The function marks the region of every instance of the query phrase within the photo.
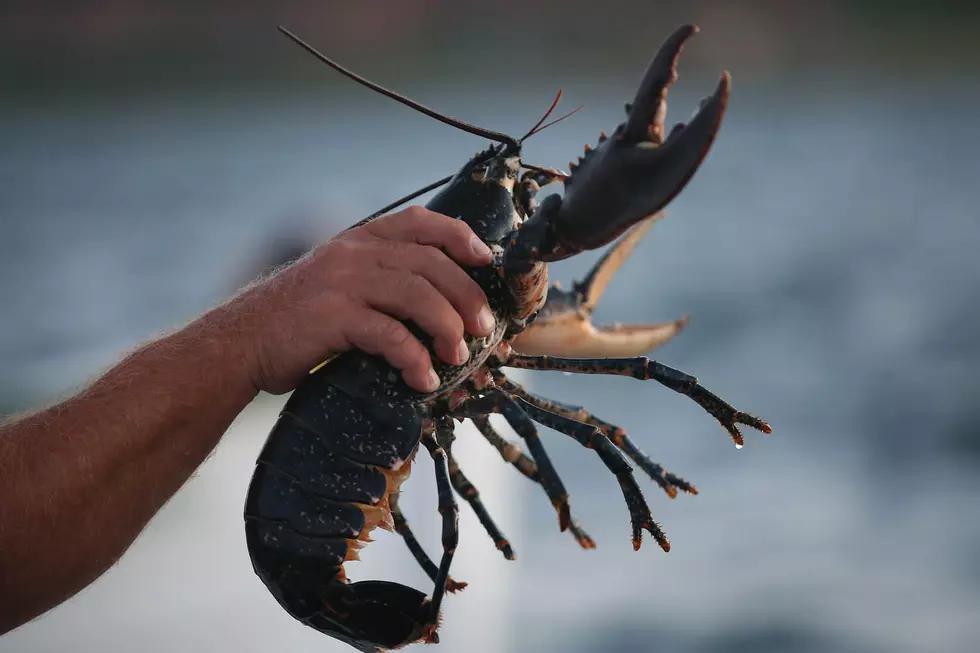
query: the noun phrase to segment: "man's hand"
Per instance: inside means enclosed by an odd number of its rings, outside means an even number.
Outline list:
[[[381,356],[401,371],[406,382],[420,391],[433,391],[439,384],[428,350],[397,319],[412,320],[433,337],[436,354],[449,364],[463,364],[469,355],[462,339],[465,331],[478,338],[491,334],[495,322],[482,289],[459,267],[486,265],[491,261],[491,252],[464,222],[414,206],[344,232],[270,278],[251,287],[226,306],[233,313],[242,315],[243,346],[252,381],[257,389],[277,394],[292,390],[309,370],[332,354],[354,347]]]

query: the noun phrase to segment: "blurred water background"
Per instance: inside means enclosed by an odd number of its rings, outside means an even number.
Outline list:
[[[463,504],[461,550],[485,575],[446,605],[447,632],[438,650],[591,653],[607,651],[889,653],[980,650],[980,438],[977,433],[980,221],[977,214],[980,12],[966,3],[625,2],[363,3],[164,2],[99,0],[79,5],[6,1],[0,16],[0,414],[41,406],[83,384],[141,341],[180,324],[228,296],[277,247],[327,237],[376,208],[453,170],[485,144],[363,90],[318,64],[274,30],[282,22],[345,64],[430,106],[492,129],[522,134],[562,86],[568,107],[586,103],[586,110],[528,142],[525,161],[562,168],[602,131],[614,127],[657,45],[680,22],[696,21],[703,29],[683,53],[668,120],[685,120],[724,68],[733,72],[734,89],[721,135],[700,172],[608,289],[596,321],[660,321],[691,313],[689,328],[654,356],[693,375],[739,407],[769,419],[775,435],[749,434],[741,452],[697,405],[659,386],[623,379],[541,373],[524,377],[540,394],[583,404],[629,430],[652,457],[697,484],[701,496],[670,500],[641,478],[652,507],[675,546],[665,555],[650,542],[635,554],[618,486],[593,453],[550,431],[545,441],[599,550],[583,551],[562,533],[542,492],[502,465],[489,447],[471,437],[460,457],[517,549],[517,562],[503,561]],[[169,503],[117,567],[64,606],[0,639],[0,651],[344,651],[345,646],[291,621],[251,572],[240,522],[251,467],[283,398],[261,397],[243,414],[196,477]],[[384,533],[348,573],[430,586],[397,537]],[[439,550],[434,487],[426,464],[405,484],[408,514],[430,552]],[[552,276],[568,282],[588,269],[598,252],[554,266]]]

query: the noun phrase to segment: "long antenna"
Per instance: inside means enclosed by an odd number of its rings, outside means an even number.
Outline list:
[[[337,71],[358,83],[414,109],[439,121],[469,133],[503,143],[517,145],[517,141],[513,137],[497,132],[481,128],[437,112],[397,93],[368,80],[343,67],[321,53],[284,27],[280,25],[278,29],[295,42],[319,59]]]
[[[562,95],[563,90],[559,89],[552,103],[546,112],[530,130],[523,136],[519,140],[522,142],[535,133],[538,128],[549,117],[556,107]]]
[[[385,206],[348,228],[348,230],[361,226],[370,222],[391,210],[423,194],[448,183],[455,175],[448,175]],[[549,108],[529,132],[519,140],[522,142],[531,136],[568,117],[584,107],[581,106],[542,127],[541,125],[555,109],[562,95],[562,90],[560,89]],[[522,167],[556,176],[564,181],[568,180],[568,175],[556,171],[522,163]]]
[[[348,230],[361,226],[370,222],[391,210],[423,194],[448,183],[455,175],[449,175],[405,196],[376,211],[370,215],[348,228]],[[584,105],[577,108],[543,126],[541,125],[555,109],[562,95],[562,90],[560,89],[549,108],[538,122],[519,140],[522,142],[531,136],[561,121],[582,109]],[[569,176],[557,171],[522,163],[522,167],[556,176],[566,182]]]
[[[347,228],[345,231],[359,227],[370,222],[391,210],[423,194],[441,186],[447,183],[452,179],[454,175],[449,175],[403,197],[378,210],[355,224]]]
[[[537,127],[526,135],[522,140],[522,141],[568,118],[584,108],[585,105],[579,105],[578,107],[542,126]]]

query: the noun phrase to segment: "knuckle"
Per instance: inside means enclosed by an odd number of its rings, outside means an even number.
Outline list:
[[[357,233],[368,237],[381,238],[385,238],[384,234],[397,226],[401,220],[404,220],[408,210],[403,210],[380,216],[356,229],[352,230],[346,233]]]
[[[482,307],[488,303],[488,298],[482,289],[475,281],[469,280],[472,282],[468,284],[462,292],[461,303],[463,309],[474,314],[476,314]]]
[[[461,319],[457,318],[446,324],[446,327],[453,343],[463,340],[465,333],[465,328]]]
[[[470,226],[462,219],[452,220],[453,224],[452,229],[453,227],[452,236],[457,240],[457,244],[463,247],[468,247],[470,241],[475,235],[475,233]]]
[[[439,233],[452,228],[453,223],[458,221],[444,214],[429,210],[422,206],[418,206],[419,211],[417,215],[418,220],[423,223],[425,227]]]
[[[409,295],[408,299],[419,301],[430,301],[434,299],[437,292],[430,282],[423,277],[413,273],[409,273],[403,277],[402,286],[403,290]]]
[[[451,298],[454,305],[462,309],[477,308],[487,301],[483,290],[478,283],[461,268],[455,265],[442,279],[447,295]]]
[[[441,268],[447,260],[447,256],[438,248],[430,245],[421,245],[417,251],[421,262],[428,267],[433,268]]]
[[[386,328],[386,332],[382,347],[383,353],[390,361],[394,361],[402,368],[418,367],[428,363],[428,352],[420,342],[400,323],[390,319]]]
[[[467,240],[475,234],[468,223],[461,219],[451,219],[451,226],[453,230],[453,234],[459,238],[463,238]]]
[[[403,300],[412,312],[421,316],[440,334],[458,338],[462,337],[464,330],[462,320],[456,312],[447,298],[434,287],[426,278],[413,274],[406,276]]]
[[[437,323],[438,326],[436,330],[438,334],[445,338],[451,339],[454,344],[465,336],[465,327],[459,315],[454,311],[447,311],[445,317],[441,316]]]
[[[400,323],[392,319],[385,319],[380,324],[378,330],[378,338],[387,346],[395,349],[409,346],[412,337],[409,331]]]
[[[406,357],[410,366],[421,367],[429,366],[432,361],[427,349],[412,337],[410,342],[405,343],[405,347]]]
[[[403,212],[405,216],[413,220],[424,220],[430,216],[432,213],[421,205],[412,205],[404,210]]]
[[[351,238],[345,237],[338,237],[323,245],[318,248],[322,258],[325,259],[328,264],[337,262],[337,260],[345,260],[349,258],[355,258],[358,252],[361,248],[357,241]]]

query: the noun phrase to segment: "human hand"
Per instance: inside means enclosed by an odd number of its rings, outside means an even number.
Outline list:
[[[228,305],[242,333],[243,353],[255,389],[281,394],[294,388],[308,371],[331,355],[354,347],[384,357],[392,366],[401,370],[406,383],[423,392],[435,390],[439,383],[428,351],[398,319],[412,320],[433,337],[436,354],[449,364],[461,365],[470,355],[462,341],[464,330],[477,338],[491,334],[495,322],[483,290],[459,267],[486,265],[491,261],[491,252],[464,222],[414,206],[337,235],[296,262],[246,290]]]

